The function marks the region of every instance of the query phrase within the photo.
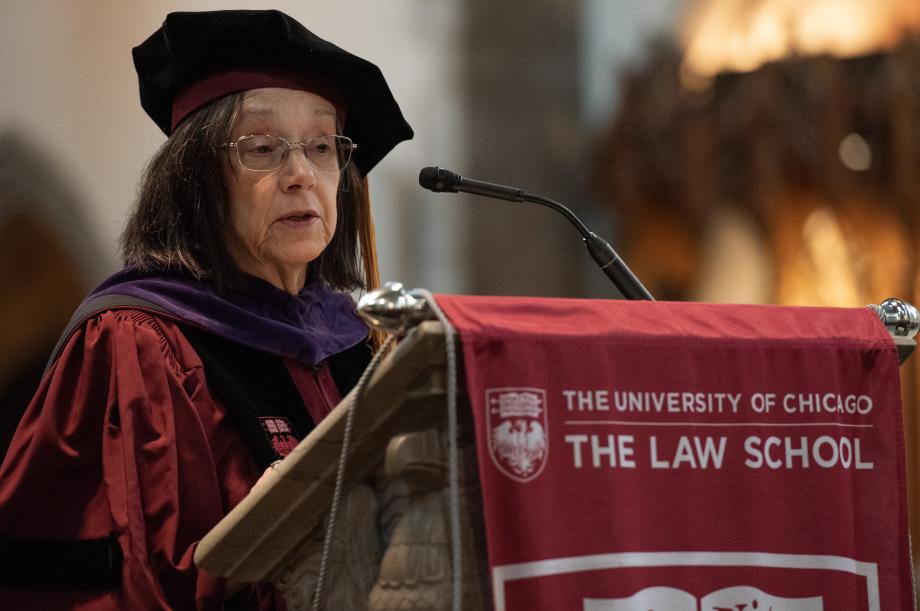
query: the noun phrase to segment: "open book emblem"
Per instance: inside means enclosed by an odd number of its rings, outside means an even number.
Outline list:
[[[583,611],[824,611],[823,597],[789,598],[772,595],[752,586],[735,586],[713,592],[699,599],[684,590],[668,587],[652,587],[641,590],[628,598],[606,599],[584,599]]]
[[[546,393],[543,389],[524,387],[490,389],[486,391],[486,408],[488,423],[490,455],[496,467],[507,476],[521,482],[531,481],[541,473],[546,463],[548,452]]]

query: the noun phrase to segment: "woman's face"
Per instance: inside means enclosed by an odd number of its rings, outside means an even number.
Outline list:
[[[319,171],[305,157],[303,147],[295,147],[277,170],[266,172],[251,171],[241,167],[235,151],[230,152],[225,178],[229,190],[231,233],[228,237],[230,254],[243,271],[259,277],[288,292],[297,293],[305,282],[308,264],[319,256],[332,239],[337,223],[336,197],[341,172]],[[322,97],[309,92],[278,88],[265,88],[246,91],[232,134],[231,142],[242,136],[261,134],[279,136],[291,143],[302,142],[318,136],[336,134],[336,117],[334,107]]]

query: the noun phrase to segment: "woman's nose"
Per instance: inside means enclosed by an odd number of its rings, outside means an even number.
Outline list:
[[[302,144],[292,147],[289,153],[283,163],[282,168],[283,173],[282,178],[283,183],[282,187],[286,190],[299,187],[309,187],[316,183],[316,168],[306,155],[306,149]]]

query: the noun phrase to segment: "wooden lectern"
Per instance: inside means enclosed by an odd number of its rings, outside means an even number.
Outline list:
[[[421,322],[385,359],[370,380],[361,403],[356,407],[350,457],[346,469],[346,494],[339,512],[328,572],[323,589],[324,609],[446,609],[450,607],[451,573],[447,515],[445,334],[440,322]],[[321,559],[324,520],[330,508],[347,412],[353,393],[346,396],[325,420],[199,543],[195,555],[196,565],[212,574],[239,582],[271,581],[284,593],[291,611],[310,608]],[[469,610],[487,608],[487,568],[472,428],[467,409],[460,408],[461,517],[463,549],[463,608]]]

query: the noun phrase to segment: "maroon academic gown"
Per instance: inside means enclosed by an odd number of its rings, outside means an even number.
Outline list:
[[[0,535],[32,539],[68,540],[102,538],[114,534],[124,554],[121,588],[92,592],[35,592],[0,589],[0,609],[129,609],[224,609],[225,582],[195,568],[192,557],[197,543],[248,492],[261,474],[226,411],[207,388],[201,361],[175,322],[137,310],[121,309],[95,315],[71,336],[25,413],[0,470]],[[315,371],[287,359],[286,365],[315,422],[324,417],[340,396],[326,368]],[[248,609],[284,609],[282,597],[266,584],[248,588],[233,600]]]

